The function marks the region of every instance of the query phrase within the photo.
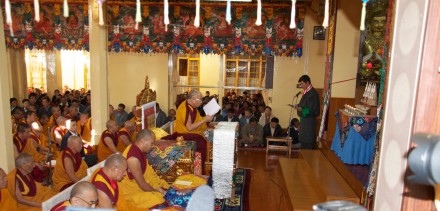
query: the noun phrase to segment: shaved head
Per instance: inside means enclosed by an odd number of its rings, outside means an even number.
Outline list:
[[[120,154],[113,154],[107,158],[104,167],[105,165],[105,168],[119,167],[125,163],[126,163],[126,159]]]
[[[98,193],[98,192],[95,186],[89,182],[87,181],[81,181],[77,183],[76,183],[72,189],[70,195],[70,199],[72,199],[74,197],[80,197],[86,195],[86,193],[91,193],[96,195],[97,197]]]
[[[155,134],[149,129],[144,129],[138,133],[136,137],[136,142],[139,142],[143,140],[144,139],[149,139],[147,140],[152,139],[154,142],[155,138]]]
[[[73,136],[73,135],[69,137],[67,142],[67,146],[71,149],[76,153],[81,151],[83,146],[81,137],[77,136]]]

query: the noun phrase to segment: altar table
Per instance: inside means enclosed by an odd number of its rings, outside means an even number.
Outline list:
[[[367,165],[371,164],[375,147],[376,131],[377,117],[370,115],[352,115],[342,110],[336,113],[337,121],[337,125],[331,148],[342,161],[347,164],[356,164]]]
[[[185,174],[192,174],[196,173],[201,172],[201,160],[200,155],[196,156],[195,150],[196,142],[192,141],[183,141],[179,144],[174,140],[159,140],[155,141],[155,146],[147,155],[149,163],[160,177],[169,183],[172,183],[179,176]]]

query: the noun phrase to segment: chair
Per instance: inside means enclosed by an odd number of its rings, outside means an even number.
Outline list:
[[[269,158],[268,154],[270,150],[279,151],[284,151],[284,149],[287,153],[288,157],[290,157],[291,153],[292,138],[290,137],[266,137],[266,167],[269,166],[268,163]],[[273,144],[276,143],[280,144],[281,142],[281,145],[275,145]]]

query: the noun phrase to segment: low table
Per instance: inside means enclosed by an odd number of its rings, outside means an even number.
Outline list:
[[[172,183],[179,176],[185,174],[195,174],[195,168],[200,168],[200,161],[198,164],[195,153],[195,149],[196,143],[193,141],[183,141],[180,143],[178,143],[174,140],[157,140],[155,143],[156,146],[147,154],[147,158],[149,162],[158,175],[163,179],[169,183]]]

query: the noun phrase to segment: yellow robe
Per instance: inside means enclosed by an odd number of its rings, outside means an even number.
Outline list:
[[[56,194],[50,190],[51,189],[36,182],[31,180],[32,185],[27,185],[21,177],[17,169],[13,169],[7,176],[8,184],[8,190],[11,195],[15,196],[15,192],[21,190],[16,190],[16,182],[23,185],[24,189],[21,193],[24,199],[38,203],[42,203],[50,198]],[[17,203],[18,210],[35,211],[39,211],[42,209],[36,207],[28,206],[23,204]],[[35,194],[29,194],[33,192]],[[31,177],[30,175],[27,177]]]
[[[127,200],[136,207],[146,209],[150,208],[156,205],[161,204],[165,202],[165,200],[160,192],[146,192],[140,188],[134,178],[131,180],[127,174],[122,181],[118,183],[121,191]],[[146,161],[146,169],[143,175],[146,182],[155,189],[161,187],[167,189],[170,187],[167,182],[159,178],[152,167]],[[129,145],[126,149],[123,154],[126,159],[130,150],[134,145]]]
[[[75,177],[81,179],[87,176],[87,169],[88,167],[84,160],[81,157],[80,152],[75,155],[74,155],[70,148],[66,147],[66,148],[57,159],[52,178],[53,180],[53,185],[52,190],[56,192],[60,192],[63,187],[66,188],[65,186],[70,185],[68,184],[73,185],[73,183],[66,173],[64,166],[64,158],[67,157],[71,158],[75,169],[76,166],[78,168],[75,172]],[[77,155],[79,158],[75,159]],[[76,163],[79,161],[81,163]]]
[[[97,151],[98,162],[104,161],[106,158],[113,154],[113,153],[106,145],[104,141],[105,138],[107,137],[111,138],[116,149],[117,149],[118,145],[118,141],[116,136],[107,130],[106,130],[102,133],[100,141],[98,145],[98,153]]]
[[[117,150],[120,152],[124,152],[124,151],[127,146],[122,140],[121,136],[127,136],[131,143],[132,143],[134,139],[132,139],[132,137],[127,130],[128,129],[122,128],[118,131],[117,137],[118,139],[118,143]]]
[[[84,126],[81,125],[80,121],[77,121],[78,129],[78,134],[80,134],[83,140],[88,141],[86,142],[91,142],[92,138],[91,131],[92,130],[91,123],[91,118],[89,118]]]
[[[13,140],[14,144],[18,151],[18,153],[26,153],[33,157],[33,158],[35,162],[45,161],[45,156],[37,152],[34,146],[32,145],[31,140],[27,140],[24,144],[21,140],[17,135],[14,135]]]
[[[192,108],[189,104],[187,105],[187,101],[186,100],[180,104],[177,110],[176,115],[176,121],[174,126],[175,132],[180,133],[189,133],[201,135],[203,136],[203,132],[206,130],[207,126],[206,124],[203,124],[197,128],[191,131],[187,130],[186,125],[187,115],[188,111],[187,107],[188,106],[189,109],[195,109],[196,111],[196,116],[195,121],[193,118],[193,123],[199,122],[203,120],[203,118],[197,110],[197,108]]]
[[[111,182],[101,174],[97,174],[100,173],[101,168],[97,168],[93,173],[90,178],[89,182],[93,184],[97,189],[102,191],[108,195],[110,199],[115,198],[115,196],[117,196],[117,200],[115,206],[116,210],[120,210],[139,211],[143,211],[146,209],[140,209],[134,206],[126,200],[125,196],[121,192],[119,182],[116,188],[116,189],[112,187]]]
[[[11,211],[17,211],[19,210],[17,206],[17,204],[15,200],[11,195],[7,188],[3,189],[1,189],[0,204],[0,210]]]

